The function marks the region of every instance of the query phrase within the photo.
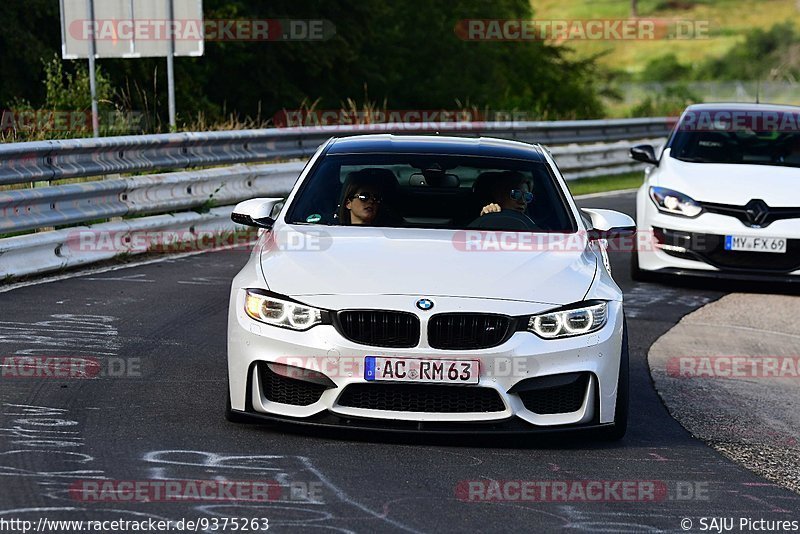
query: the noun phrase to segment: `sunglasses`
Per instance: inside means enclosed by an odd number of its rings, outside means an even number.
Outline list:
[[[525,203],[530,203],[533,199],[533,193],[521,190],[515,189],[510,190],[510,196],[512,200],[517,201],[524,200]]]
[[[379,204],[382,200],[382,197],[378,194],[372,194],[362,193],[360,194],[356,194],[351,197],[354,199],[358,199],[364,202],[368,202],[370,199]]]

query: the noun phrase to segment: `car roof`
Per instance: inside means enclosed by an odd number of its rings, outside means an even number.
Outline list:
[[[478,156],[520,159],[540,162],[545,161],[541,146],[514,141],[484,137],[461,137],[430,135],[409,135],[376,134],[372,135],[360,135],[334,139],[328,149],[327,154],[405,153],[410,154],[424,154]]]
[[[762,112],[766,111],[783,112],[791,112],[796,113],[800,112],[800,107],[790,105],[732,102],[719,102],[717,103],[709,103],[695,104],[688,106],[684,112],[705,112],[728,111],[751,111]]]

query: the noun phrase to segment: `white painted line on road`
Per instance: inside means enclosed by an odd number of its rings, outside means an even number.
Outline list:
[[[638,192],[638,188],[634,188],[632,189],[628,189],[587,194],[574,196],[575,199],[578,200],[594,198],[598,198],[620,196],[627,194]]]
[[[50,276],[39,279],[20,282],[8,285],[0,288],[0,293],[7,292],[25,287],[49,283],[84,276],[104,273],[123,269],[143,266],[173,260],[180,259],[205,253],[211,251],[194,251],[190,252],[168,255],[162,257],[123,264],[92,268],[82,269],[77,271]]]
[[[85,280],[96,281],[106,281],[129,282],[151,283],[155,282],[154,280],[143,278],[147,275],[143,274],[127,275],[129,276],[111,277],[107,278],[103,277],[97,277],[85,278]]]
[[[766,334],[796,338],[800,338],[800,335],[777,331],[738,325],[727,324],[723,327],[727,330],[729,329],[749,331]],[[720,327],[719,324],[703,322],[692,322],[690,326],[697,326]]]

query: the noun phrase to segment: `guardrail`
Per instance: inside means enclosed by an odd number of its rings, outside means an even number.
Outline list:
[[[228,205],[259,195],[280,195],[289,191],[303,167],[303,163],[283,163],[248,166],[244,165],[168,174],[160,174],[10,191],[0,192],[0,208],[5,216],[0,221],[0,233],[17,232],[45,227],[62,226],[101,219],[164,212],[175,212],[214,205]]]
[[[381,124],[172,134],[38,142],[0,145],[0,186],[33,182],[46,187],[0,191],[0,233],[12,233],[112,219],[85,227],[56,230],[0,239],[0,276],[9,279],[110,259],[114,251],[99,254],[70,248],[66,235],[81,228],[97,231],[128,232],[130,238],[143,229],[175,228],[229,231],[235,228],[228,218],[231,205],[248,198],[287,194],[302,169],[303,163],[241,165],[309,157],[329,137],[373,133],[434,133],[472,137],[487,136],[547,144],[567,179],[628,172],[644,167],[628,158],[629,147],[638,142],[661,143],[671,125],[666,118],[616,120],[500,123]],[[186,171],[52,185],[52,181],[166,170]],[[116,253],[136,254],[143,250],[125,250]],[[170,212],[178,215],[141,216]],[[179,213],[195,209],[200,213]],[[122,221],[113,218],[137,217]]]
[[[578,143],[607,142],[665,136],[669,125],[667,118],[617,120],[493,123],[489,122],[422,124],[417,127],[412,123],[313,127],[115,137],[95,139],[62,140],[0,145],[0,185],[155,170],[169,170],[208,166],[292,159],[310,156],[322,142],[333,136],[345,136],[369,133],[439,133],[443,135],[490,136],[551,145]]]

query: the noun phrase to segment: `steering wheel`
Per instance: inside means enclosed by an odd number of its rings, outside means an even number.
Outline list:
[[[525,214],[516,210],[512,210],[506,209],[499,212],[493,212],[480,216],[469,224],[468,228],[474,229],[495,230],[524,231],[537,231],[539,229],[535,222]]]

